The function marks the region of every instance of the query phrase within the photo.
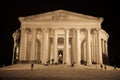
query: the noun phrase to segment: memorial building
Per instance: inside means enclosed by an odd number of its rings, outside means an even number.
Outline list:
[[[97,64],[107,64],[108,62],[108,40],[109,36],[107,32],[106,31],[102,29],[102,25],[103,19],[102,17],[96,17],[88,15],[78,13],[64,10],[57,10],[55,11],[47,12],[39,14],[28,16],[23,17],[19,17],[20,25],[21,27],[13,33],[14,42],[13,53],[13,63],[29,63],[48,64],[61,64],[70,65],[74,63],[76,65],[80,65],[84,64],[88,65]]]

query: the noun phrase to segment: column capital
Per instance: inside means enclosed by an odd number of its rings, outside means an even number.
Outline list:
[[[84,30],[88,31],[91,31],[93,29],[88,28]]]
[[[91,31],[91,29],[86,29],[86,33],[88,33],[88,35]]]
[[[81,28],[73,28],[71,29],[76,31],[77,30],[81,30]]]
[[[42,28],[40,29],[46,30],[50,29],[48,28]]]
[[[35,31],[37,29],[35,28],[29,28],[33,31]]]
[[[52,28],[53,31],[58,30],[56,28]]]
[[[82,30],[80,29],[73,28],[75,29],[71,30],[76,32]]]
[[[75,30],[78,32],[80,32],[80,29]]]
[[[100,28],[97,28],[95,29],[97,32],[101,30]]]
[[[25,30],[27,28],[20,28],[20,30]]]
[[[56,34],[57,29],[53,29],[53,33]]]
[[[75,28],[70,28],[71,31],[75,30]]]
[[[43,27],[42,32],[47,33],[48,33],[49,29],[48,28],[44,28]]]
[[[77,30],[75,28],[71,28],[70,30],[71,32],[75,32]]]
[[[63,31],[70,31],[70,29],[66,29]]]

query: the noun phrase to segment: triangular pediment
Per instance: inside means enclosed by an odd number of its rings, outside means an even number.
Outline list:
[[[103,18],[94,17],[89,15],[82,14],[69,11],[63,10],[55,10],[57,11],[53,11],[39,14],[28,16],[24,17],[20,17],[19,19],[21,22],[26,21],[85,21],[83,22],[88,21],[90,21],[88,22],[93,21],[98,21],[102,22],[103,20]]]

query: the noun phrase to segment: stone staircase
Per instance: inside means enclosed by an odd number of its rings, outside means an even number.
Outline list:
[[[13,64],[15,65],[5,66],[0,68],[0,70],[30,70],[31,68],[31,64]],[[47,65],[47,66],[39,64],[34,64],[34,68],[33,66],[34,70],[40,69],[43,68],[41,69],[48,68],[60,68],[58,67],[67,68],[71,67],[73,66],[61,65]],[[72,67],[77,68],[84,69],[88,68],[86,69],[96,69],[101,70],[101,68],[100,65],[85,65],[87,66],[83,65],[77,65]],[[112,66],[106,65],[106,70],[110,70],[114,70],[114,67]],[[116,68],[116,70],[120,70],[120,68]],[[103,69],[102,70],[105,70],[104,66],[103,64]]]

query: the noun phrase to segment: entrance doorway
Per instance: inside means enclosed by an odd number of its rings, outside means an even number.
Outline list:
[[[58,64],[63,64],[63,50],[58,50]]]

